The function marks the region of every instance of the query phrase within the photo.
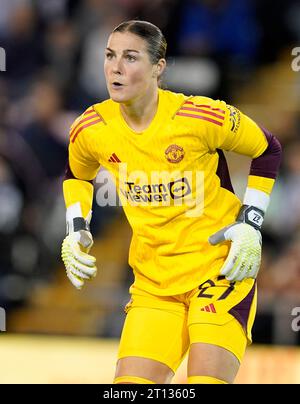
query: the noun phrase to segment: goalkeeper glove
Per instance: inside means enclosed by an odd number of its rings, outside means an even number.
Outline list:
[[[95,257],[88,254],[93,244],[93,239],[89,229],[89,223],[82,217],[74,217],[70,223],[67,222],[68,229],[68,233],[62,244],[62,251],[61,255],[65,266],[67,275],[72,284],[78,289],[81,289],[85,280],[88,280],[96,276],[97,270]]]
[[[256,278],[260,266],[261,258],[261,248],[262,240],[260,230],[264,216],[264,212],[256,207],[252,206],[243,205],[237,218],[236,222],[222,229],[210,237],[209,241],[211,245],[216,245],[226,240],[228,240],[232,242],[229,254],[221,270],[221,274],[225,276],[229,281],[241,281],[247,278]]]

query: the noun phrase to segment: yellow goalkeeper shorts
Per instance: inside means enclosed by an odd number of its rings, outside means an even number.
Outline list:
[[[119,348],[118,359],[130,356],[142,357],[155,360],[165,364],[175,372],[189,348],[190,344],[198,342],[212,344],[222,347],[231,352],[241,361],[247,345],[251,343],[251,332],[256,312],[256,282],[252,279],[248,279],[241,282],[231,282],[226,280],[224,276],[217,276],[215,278],[203,279],[198,288],[183,294],[168,297],[164,296],[156,296],[135,287],[131,288],[132,298],[125,308],[126,316]]]

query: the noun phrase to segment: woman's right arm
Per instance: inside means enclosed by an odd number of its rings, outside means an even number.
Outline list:
[[[69,155],[63,185],[63,191],[66,208],[66,213],[67,235],[63,242],[62,249],[62,258],[66,268],[67,276],[75,287],[79,289],[83,286],[85,280],[95,276],[97,270],[95,265],[96,261],[94,257],[88,254],[93,243],[93,239],[89,229],[89,225],[92,213],[93,191],[93,180],[96,176],[100,166],[96,156],[92,152],[91,144],[92,146],[93,133],[83,126],[85,125],[80,120],[75,122],[71,130],[69,149]]]

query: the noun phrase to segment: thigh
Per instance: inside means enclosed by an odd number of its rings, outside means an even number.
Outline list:
[[[240,366],[240,361],[236,354],[236,347],[230,338],[239,339],[237,346],[241,347],[244,351],[246,347],[246,339],[235,319],[231,322],[221,327],[208,324],[193,324],[190,328],[191,337],[195,341],[207,341],[205,342],[195,342],[191,343],[188,361],[188,377],[199,376],[205,376],[212,377],[227,383],[233,383]],[[222,334],[222,338],[218,339],[216,336]],[[227,341],[230,341],[231,346],[228,346]],[[237,334],[231,333],[235,329]]]
[[[127,306],[126,311],[127,313],[121,337],[117,363],[116,377],[127,376],[133,376],[145,378],[151,380],[156,383],[165,383],[169,382],[182,360],[189,346],[189,338],[187,324],[187,311],[183,304],[176,302],[172,302],[172,299],[156,297],[133,296],[133,300]]]
[[[234,354],[223,348],[215,345],[200,343],[191,344],[188,361],[188,378],[192,381],[194,376],[204,376],[211,377],[229,384],[233,383],[239,369],[240,363]]]

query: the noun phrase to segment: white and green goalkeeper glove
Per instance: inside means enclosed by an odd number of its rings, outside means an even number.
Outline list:
[[[261,250],[262,240],[260,230],[264,216],[264,212],[256,207],[252,206],[243,205],[235,223],[225,227],[210,237],[209,241],[211,245],[216,245],[227,240],[232,242],[229,254],[222,268],[220,273],[226,277],[229,281],[241,281],[247,278],[256,278],[261,262]]]
[[[61,256],[65,266],[67,275],[72,284],[78,289],[81,289],[85,280],[88,280],[96,276],[97,270],[95,257],[88,254],[93,244],[93,239],[89,229],[89,223],[82,217],[76,217],[71,220],[67,221],[68,233],[62,244]]]

